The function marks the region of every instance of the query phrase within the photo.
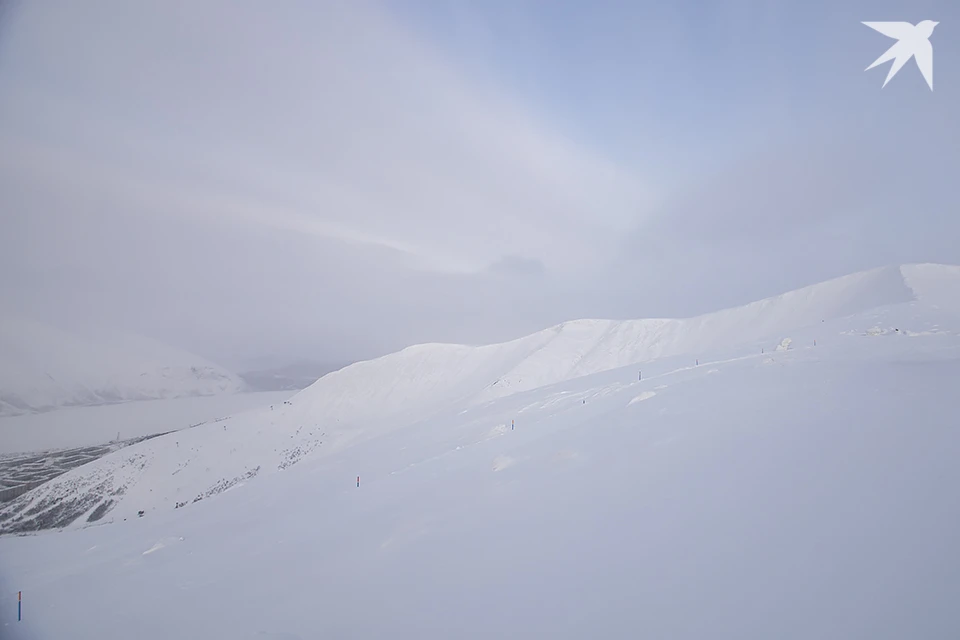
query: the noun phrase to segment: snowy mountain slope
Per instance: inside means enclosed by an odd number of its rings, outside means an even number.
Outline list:
[[[0,416],[9,416],[70,406],[83,406],[139,400],[234,393],[244,389],[244,384],[237,376],[198,356],[138,336],[68,333],[60,329],[9,316],[0,320]]]
[[[586,321],[580,321],[581,328],[592,333],[584,339],[570,340],[564,335],[566,326],[561,325],[554,345],[509,372],[483,393],[484,398],[500,397],[509,393],[533,388],[571,378],[662,357],[699,352],[774,337],[778,334],[879,306],[911,301],[915,297],[897,268],[881,268],[836,279],[743,306],[686,319],[620,321]],[[960,293],[960,279],[955,279],[952,286]]]
[[[948,313],[916,300],[874,308],[783,334],[763,345],[718,345],[699,354],[700,366],[685,354],[647,362],[641,382],[630,365],[479,403],[453,403],[400,429],[355,423],[348,431],[376,432],[347,446],[330,446],[338,437],[331,428],[316,454],[281,472],[267,468],[275,448],[303,444],[295,403],[179,434],[180,468],[170,468],[177,447],[159,437],[114,458],[114,482],[103,464],[88,465],[110,487],[142,474],[104,520],[114,524],[33,536],[0,538],[0,600],[11,603],[22,590],[25,617],[17,624],[14,607],[0,607],[0,627],[12,640],[55,637],[139,638],[490,638],[852,638],[959,637],[960,505],[955,498],[960,440],[953,399],[960,380],[960,322]],[[175,510],[166,501],[187,473],[194,483],[217,478],[206,466],[235,458],[261,467],[255,482],[240,477],[216,498]],[[427,347],[415,355],[423,367],[445,363]],[[456,364],[471,356],[437,349]],[[775,351],[782,338],[792,338],[791,349]]]
[[[459,414],[492,404],[510,406],[527,392],[610,371],[619,385],[636,381],[636,363],[644,360],[644,380],[669,366],[681,370],[696,361],[690,350],[703,348],[695,353],[705,367],[712,358],[761,357],[760,348],[772,353],[784,338],[827,341],[836,336],[855,341],[895,332],[900,338],[946,335],[960,327],[960,319],[919,299],[900,269],[880,269],[835,280],[742,307],[687,320],[660,320],[625,322],[583,321],[569,323],[504,344],[479,347],[422,344],[376,360],[359,363],[328,375],[287,402],[262,411],[253,411],[130,447],[70,472],[0,509],[0,528],[26,530],[40,526],[83,525],[98,506],[107,505],[107,521],[144,509],[168,509],[210,498],[250,479],[282,472],[309,456],[330,456],[350,446],[440,414],[459,420]],[[913,286],[949,293],[950,286],[960,293],[960,281],[938,271],[934,274],[911,274]]]
[[[333,412],[339,416],[346,398],[357,398],[366,419],[378,410],[392,416],[398,406],[422,408],[424,402],[442,405],[467,396],[483,401],[561,381],[648,360],[771,338],[778,334],[877,307],[919,300],[917,291],[936,295],[936,301],[952,297],[960,300],[960,268],[935,265],[880,268],[835,279],[739,307],[687,319],[603,320],[579,320],[565,323],[508,343],[479,347],[455,345],[419,345],[384,358],[358,363],[326,376],[297,396],[297,403],[325,413]],[[431,378],[420,385],[420,370],[429,371]],[[483,390],[477,395],[477,382],[485,382]],[[346,412],[351,415],[360,408],[351,406]],[[427,399],[415,397],[421,391]]]

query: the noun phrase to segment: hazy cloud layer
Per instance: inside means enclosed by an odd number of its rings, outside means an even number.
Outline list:
[[[574,317],[685,315],[743,302],[855,270],[906,260],[960,262],[957,188],[960,91],[960,11],[950,2],[676,3],[434,3],[189,2],[139,3],[106,1],[18,3],[0,15],[0,192],[4,194],[0,239],[3,305],[59,324],[88,323],[134,329],[229,363],[269,354],[339,358],[367,357],[420,341],[484,341],[505,339]],[[885,70],[862,71],[891,43],[859,20],[941,20],[934,34],[935,91],[930,93],[912,61],[881,91]]]

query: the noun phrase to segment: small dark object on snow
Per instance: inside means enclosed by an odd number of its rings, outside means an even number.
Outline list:
[[[143,517],[143,516],[145,512],[146,511],[142,510],[138,511],[138,517]]]

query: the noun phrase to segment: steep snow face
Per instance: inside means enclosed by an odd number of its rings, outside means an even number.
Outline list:
[[[105,336],[73,334],[19,318],[7,317],[0,324],[0,416],[16,415],[70,406],[83,406],[139,400],[212,395],[242,391],[246,386],[237,376],[198,356],[138,336],[126,335]]]
[[[72,471],[40,487],[0,510],[0,527],[30,528],[35,522],[83,525],[93,510],[106,503],[119,514],[144,509],[167,509],[202,501],[254,478],[284,471],[308,457],[321,458],[437,415],[457,416],[491,404],[524,397],[524,393],[611,371],[620,386],[634,383],[641,362],[644,382],[668,365],[678,370],[732,357],[771,357],[773,353],[789,353],[808,348],[819,338],[821,347],[837,336],[854,341],[894,335],[902,338],[939,335],[955,330],[960,323],[945,311],[922,301],[897,267],[856,274],[742,307],[686,320],[646,320],[622,322],[591,320],[569,322],[508,343],[480,347],[434,344],[420,345],[374,360],[358,363],[328,375],[283,403],[144,442]],[[918,290],[932,289],[945,296],[956,285],[949,270],[945,273],[911,275]]]
[[[371,422],[377,435],[338,449],[332,430],[314,456],[279,471],[274,449],[304,444],[299,402],[179,434],[149,441],[90,466],[85,476],[114,492],[138,472],[144,474],[105,516],[96,498],[85,505],[70,501],[92,493],[64,493],[58,505],[113,524],[41,535],[0,537],[0,601],[13,604],[22,589],[24,620],[17,623],[15,605],[0,607],[3,638],[131,638],[424,638],[649,638],[738,640],[744,638],[960,638],[960,553],[960,503],[958,499],[960,439],[953,398],[960,382],[960,325],[944,313],[911,303],[884,306],[791,332],[744,348],[698,352],[700,367],[688,355],[647,362],[640,382],[633,367],[607,371],[468,407],[454,406],[395,430]],[[425,346],[406,355],[424,366],[466,364],[469,353]],[[181,501],[211,490],[221,494],[178,509],[163,500],[186,475],[210,485],[180,484]],[[408,382],[391,407],[429,400]],[[433,389],[456,396],[466,389],[429,374]]]

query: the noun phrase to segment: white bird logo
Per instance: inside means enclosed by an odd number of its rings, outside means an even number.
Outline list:
[[[863,24],[889,37],[899,40],[865,70],[871,69],[878,65],[893,59],[894,63],[891,66],[883,86],[888,83],[911,57],[915,58],[917,65],[931,90],[933,90],[933,50],[929,39],[934,29],[939,23],[934,21],[926,20],[915,25],[905,22],[863,22]]]

